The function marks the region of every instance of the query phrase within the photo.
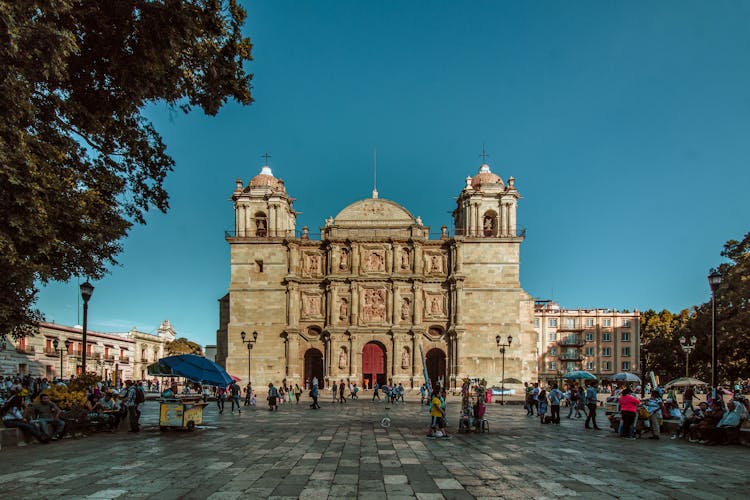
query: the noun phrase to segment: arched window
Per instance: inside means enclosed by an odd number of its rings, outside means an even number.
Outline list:
[[[257,212],[254,216],[256,236],[260,237],[264,237],[268,235],[268,227],[266,214],[262,212]]]
[[[488,210],[488,211],[484,213],[482,224],[483,224],[482,229],[484,236],[489,237],[497,236],[497,213],[492,210]]]

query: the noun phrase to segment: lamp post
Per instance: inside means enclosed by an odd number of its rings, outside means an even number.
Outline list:
[[[87,338],[86,340],[87,330],[87,323],[88,303],[94,291],[94,287],[87,281],[80,285],[80,290],[83,301],[83,316],[82,339],[82,360],[81,364],[82,370],[82,375],[86,375]]]
[[[715,269],[708,275],[708,279],[712,294],[712,319],[711,326],[712,338],[711,353],[712,357],[711,368],[711,384],[713,393],[712,396],[715,397],[716,393],[716,351],[715,328],[716,311],[715,310],[715,301],[716,291],[721,283],[722,277]]]
[[[72,342],[68,339],[64,342],[65,348],[59,348],[59,343],[58,339],[53,339],[53,347],[55,351],[59,352],[60,358],[60,379],[63,379],[63,353],[68,351]]]
[[[323,336],[324,344],[324,379],[323,383],[325,387],[328,380],[329,366],[328,367],[329,362],[328,358],[329,358],[329,350],[330,345],[329,344],[331,336],[329,332],[324,332]]]
[[[511,344],[513,339],[510,334],[507,338],[507,344],[501,342],[501,338],[498,334],[496,337],[496,342],[502,356],[501,383],[501,405],[504,405],[504,396],[505,364],[505,356],[506,348],[509,348]]]
[[[691,336],[688,342],[684,336],[680,336],[679,340],[681,347],[685,353],[686,357],[686,377],[689,377],[689,356],[691,352],[695,347],[697,339],[695,336]]]
[[[252,339],[246,338],[246,333],[242,330],[241,336],[243,343],[247,344],[248,354],[248,383],[251,383],[251,354],[254,344],[257,340],[258,335],[257,331],[253,331],[252,335]]]

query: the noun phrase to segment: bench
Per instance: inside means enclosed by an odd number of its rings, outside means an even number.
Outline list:
[[[740,444],[748,446],[750,443],[750,421],[746,421],[741,424],[739,431],[739,440]]]

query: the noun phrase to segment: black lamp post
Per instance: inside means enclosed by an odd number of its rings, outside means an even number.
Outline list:
[[[87,281],[80,285],[81,296],[83,300],[83,316],[82,339],[82,375],[86,375],[87,338],[86,340],[87,332],[87,323],[88,303],[93,293],[94,287]]]
[[[60,358],[60,379],[63,379],[63,353],[67,351],[72,343],[69,339],[66,339],[65,343],[65,348],[59,348],[59,343],[58,339],[53,339],[53,347],[55,351],[59,352]]]
[[[509,348],[511,344],[513,339],[510,334],[507,338],[507,343],[501,343],[501,338],[498,334],[496,337],[496,342],[502,356],[501,393],[501,405],[504,405],[504,391],[505,369],[505,356],[506,348]]]
[[[689,356],[691,352],[695,347],[697,339],[695,336],[691,336],[688,342],[684,336],[680,336],[679,340],[681,347],[685,353],[686,357],[686,377],[689,377]]]
[[[324,388],[329,377],[329,361],[330,339],[331,337],[329,332],[324,332],[323,336],[324,346],[324,373],[323,382]]]
[[[248,383],[251,383],[251,354],[254,344],[257,340],[258,334],[256,330],[252,334],[252,339],[246,339],[246,333],[242,330],[241,336],[243,343],[247,344],[248,354]]]
[[[715,301],[716,291],[721,283],[722,281],[722,277],[715,269],[708,275],[708,279],[712,294],[712,321],[711,325],[712,335],[712,343],[711,350],[712,354],[711,371],[711,384],[713,393],[713,397],[715,397],[716,391],[716,351],[715,328],[716,315],[715,306]]]

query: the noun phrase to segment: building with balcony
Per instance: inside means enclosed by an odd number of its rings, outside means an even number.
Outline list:
[[[41,322],[37,334],[13,341],[5,340],[5,349],[0,350],[0,375],[29,375],[51,379],[55,377],[68,378],[72,375],[80,375],[83,350],[81,327]],[[96,373],[105,379],[122,381],[128,379],[141,380],[147,378],[147,366],[166,355],[165,343],[175,340],[176,334],[169,321],[165,320],[159,327],[155,334],[140,332],[134,328],[127,332],[118,332],[106,333],[87,330],[86,348],[87,372]]]
[[[604,381],[615,373],[624,372],[631,372],[640,376],[640,311],[619,311],[615,309],[566,309],[549,300],[536,300],[534,312],[534,326],[537,333],[538,368],[539,380],[543,382],[559,381],[565,373],[574,370],[583,370],[591,372]]]

